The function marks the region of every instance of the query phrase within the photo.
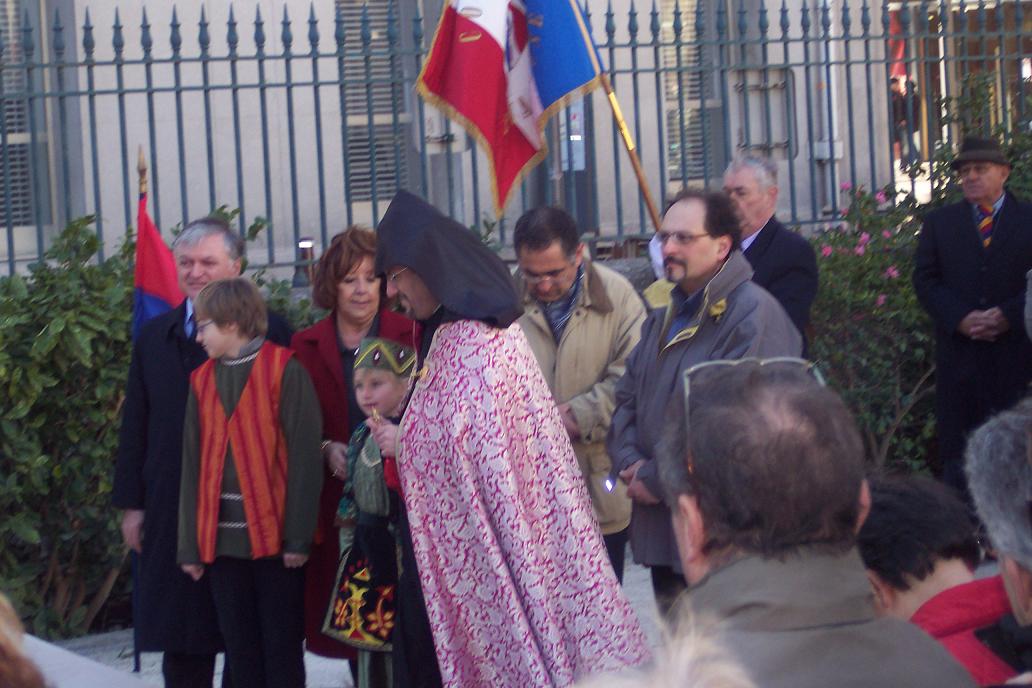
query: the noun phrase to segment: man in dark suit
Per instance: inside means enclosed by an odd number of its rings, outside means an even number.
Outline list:
[[[207,580],[193,582],[176,564],[177,529],[183,425],[190,373],[207,359],[204,349],[194,341],[193,299],[208,282],[240,274],[244,242],[221,218],[206,218],[189,223],[173,243],[179,286],[187,297],[179,307],[146,323],[133,346],[113,489],[113,505],[124,510],[121,527],[126,544],[140,556],[134,614],[139,650],[164,652],[162,668],[167,688],[212,688],[215,656],[223,647]],[[283,345],[289,344],[291,331],[283,319],[270,313],[268,339]],[[223,686],[232,685],[224,674]]]
[[[753,281],[771,293],[784,308],[804,339],[804,348],[811,307],[818,289],[818,271],[815,253],[808,241],[785,227],[774,217],[778,195],[776,167],[771,160],[754,157],[743,157],[731,162],[724,175],[724,190],[734,201],[741,219],[743,252],[753,268]]]
[[[1032,379],[1032,344],[1021,326],[1025,297],[1025,274],[1032,266],[1032,208],[1003,189],[1011,167],[999,144],[991,139],[967,138],[953,162],[965,199],[927,214],[916,248],[913,282],[919,300],[934,321],[936,334],[936,408],[938,441],[944,481],[967,497],[962,454],[968,433],[994,413],[1012,405],[1025,394]]]

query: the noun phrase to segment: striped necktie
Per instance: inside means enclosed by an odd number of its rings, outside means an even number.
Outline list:
[[[983,248],[988,248],[991,243],[994,219],[994,207],[979,204],[978,207],[979,216],[978,229],[982,240]]]

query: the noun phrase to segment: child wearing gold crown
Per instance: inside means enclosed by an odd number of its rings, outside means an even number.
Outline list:
[[[390,668],[391,632],[395,622],[394,599],[398,570],[395,538],[391,522],[399,489],[393,457],[383,456],[369,428],[385,421],[399,422],[417,358],[413,349],[386,339],[367,338],[362,341],[355,359],[354,384],[356,399],[367,419],[356,427],[348,444],[348,468],[337,516],[341,541],[341,561],[336,585],[323,629],[325,633],[359,649],[357,688],[391,688]]]

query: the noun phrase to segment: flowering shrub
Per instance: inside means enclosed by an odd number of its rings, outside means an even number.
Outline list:
[[[820,363],[823,372],[854,412],[876,465],[909,470],[924,470],[935,428],[932,401],[934,369],[932,324],[917,300],[909,278],[919,222],[917,205],[909,195],[894,200],[892,188],[871,192],[844,184],[842,190],[848,205],[841,224],[813,236],[822,281],[812,312],[814,335],[810,355]]]

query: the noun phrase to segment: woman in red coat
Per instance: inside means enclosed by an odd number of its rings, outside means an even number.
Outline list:
[[[346,448],[353,429],[364,417],[355,400],[352,379],[355,353],[364,337],[381,336],[401,342],[411,338],[413,349],[418,343],[418,326],[412,321],[384,307],[381,278],[372,271],[376,248],[376,235],[368,229],[351,227],[335,236],[317,264],[313,284],[313,299],[316,305],[330,310],[330,314],[314,325],[293,335],[291,347],[312,378],[321,406],[323,421],[324,484],[320,498],[318,527],[306,570],[305,613],[306,648],[321,656],[354,659],[355,650],[321,633],[322,627],[334,584],[339,558],[339,540],[334,518],[340,498],[347,465]]]

